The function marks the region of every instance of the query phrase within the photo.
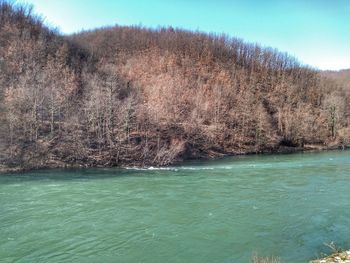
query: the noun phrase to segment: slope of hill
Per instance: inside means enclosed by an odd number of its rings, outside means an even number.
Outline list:
[[[33,16],[28,8],[0,2],[0,90],[1,152],[0,161],[3,165],[23,168],[67,166],[165,165],[186,159],[216,157],[229,154],[278,151],[284,147],[303,148],[306,144],[337,145],[347,144],[350,136],[349,127],[350,117],[349,98],[339,84],[317,71],[299,64],[294,58],[273,49],[264,48],[222,35],[213,35],[170,28],[153,30],[137,27],[110,27],[63,37],[43,25],[39,18]]]
[[[335,71],[326,71],[322,74],[325,74],[323,75],[332,79],[336,82],[341,86],[345,88],[350,92],[350,69],[343,69],[345,70]]]

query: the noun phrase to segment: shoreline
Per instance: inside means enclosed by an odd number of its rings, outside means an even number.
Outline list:
[[[346,250],[338,252],[337,252],[327,256],[323,257],[322,259],[312,260],[308,263],[349,263],[350,261],[350,250]]]
[[[309,144],[311,145],[304,145],[304,147],[286,147],[286,146],[277,148],[275,151],[249,152],[223,154],[213,157],[204,157],[193,159],[183,159],[183,160],[174,162],[175,165],[183,163],[187,161],[194,160],[215,160],[227,157],[257,155],[286,154],[301,153],[305,152],[306,153],[319,152],[341,150],[345,150],[350,149],[350,145],[330,145],[332,146]],[[61,162],[59,161],[60,165],[56,163],[46,164],[42,166],[32,167],[22,167],[18,166],[10,167],[4,164],[0,164],[0,176],[6,174],[15,174],[38,170],[65,169],[73,169],[96,168],[119,168],[123,169],[132,168],[138,168],[161,167],[168,167],[168,165],[163,166],[155,165],[140,165],[140,163],[132,163],[124,164],[113,166],[103,166],[99,165],[95,166],[91,166],[88,164],[78,164],[80,163],[72,164]]]

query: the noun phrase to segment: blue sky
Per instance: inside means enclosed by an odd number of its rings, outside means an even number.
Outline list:
[[[141,24],[148,27],[167,26],[180,27],[185,29],[198,30],[208,32],[225,33],[231,36],[242,38],[247,41],[260,43],[264,46],[270,46],[289,53],[295,56],[302,62],[321,69],[329,69],[336,70],[350,67],[350,0],[214,0],[101,0],[28,0],[19,2],[26,2],[34,5],[35,11],[43,16],[47,24],[57,27],[63,33],[69,34],[84,29],[89,29],[109,25],[136,25]]]

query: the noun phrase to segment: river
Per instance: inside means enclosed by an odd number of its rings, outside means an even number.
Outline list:
[[[190,263],[250,262],[254,253],[264,256],[275,255],[290,263],[304,262],[319,256],[321,252],[330,252],[324,244],[332,241],[344,248],[350,248],[350,151],[329,151],[331,152],[232,157],[213,161],[199,161],[162,169],[116,169],[46,170],[0,176],[0,262],[90,262],[163,263],[167,262]]]

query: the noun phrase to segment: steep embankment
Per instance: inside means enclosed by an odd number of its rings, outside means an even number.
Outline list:
[[[274,151],[287,147],[300,149],[309,144],[326,145],[336,145],[347,144],[350,138],[349,125],[349,99],[342,85],[312,69],[299,64],[294,58],[274,50],[246,43],[239,39],[169,28],[153,30],[136,27],[114,27],[81,33],[65,38],[47,28],[25,8],[11,5],[3,2],[0,6],[0,60],[1,106],[0,111],[1,131],[1,163],[6,166],[35,167],[75,165],[94,166],[133,165],[164,165],[185,159],[214,157],[229,154]]]

